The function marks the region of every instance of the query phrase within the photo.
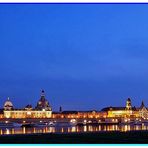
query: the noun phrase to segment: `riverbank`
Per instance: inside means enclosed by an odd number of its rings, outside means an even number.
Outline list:
[[[56,133],[40,134],[34,134],[22,135],[24,134],[18,135],[6,135],[0,136],[0,143],[3,144],[17,144],[15,143],[22,144],[145,144],[147,143],[148,145],[148,131],[132,131],[128,132],[99,132],[91,133],[93,132],[85,133],[68,133],[60,134]]]

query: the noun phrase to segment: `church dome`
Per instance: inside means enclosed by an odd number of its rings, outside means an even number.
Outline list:
[[[49,103],[45,97],[45,93],[43,89],[41,92],[41,97],[37,103],[36,109],[41,110],[51,110],[51,108],[49,104]]]
[[[7,100],[4,104],[4,109],[7,110],[11,110],[13,107],[13,105],[9,98],[9,96]]]

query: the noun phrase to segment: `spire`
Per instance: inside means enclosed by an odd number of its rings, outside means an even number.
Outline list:
[[[60,106],[59,111],[61,114],[62,110],[62,107]]]
[[[132,109],[131,100],[129,97],[126,102],[126,108],[127,110],[131,110]]]
[[[140,107],[141,108],[143,108],[145,106],[143,100]]]
[[[44,90],[43,89],[41,92],[41,97],[46,95],[45,94]]]
[[[8,96],[7,100],[9,101],[10,100]]]

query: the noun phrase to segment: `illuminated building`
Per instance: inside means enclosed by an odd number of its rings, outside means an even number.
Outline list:
[[[106,111],[107,113],[107,117],[118,118],[143,118],[143,112],[145,112],[145,114],[148,114],[147,110],[144,106],[144,105],[141,107],[140,108],[132,107],[131,103],[131,99],[129,97],[126,102],[126,107],[107,107],[102,109],[102,111]]]
[[[41,97],[37,104],[36,109],[39,110],[43,110],[50,111],[51,109],[51,108],[48,101],[45,99],[45,95],[44,90],[42,90],[41,95]]]
[[[13,105],[9,98],[8,99],[5,103],[4,106],[4,118],[51,118],[52,114],[52,110],[50,106],[48,101],[45,99],[45,95],[43,90],[42,89],[41,96],[41,97],[38,102],[36,107],[34,109],[31,105],[27,105],[24,109],[14,109]]]
[[[103,118],[107,116],[107,113],[106,112],[94,111],[65,111],[61,112],[53,112],[52,117],[55,118],[93,118],[91,119],[96,118]]]
[[[140,117],[144,119],[148,119],[148,111],[144,104],[143,100],[139,109],[139,113]]]
[[[129,97],[126,101],[126,103],[125,107],[112,107],[112,106],[104,108],[100,111],[93,110],[89,111],[62,111],[62,107],[61,106],[59,112],[52,112],[52,109],[49,103],[45,97],[45,94],[43,90],[42,90],[40,99],[39,99],[35,108],[31,107],[33,106],[29,104],[27,106],[22,109],[18,109],[14,108],[13,104],[8,97],[7,101],[4,104],[4,106],[2,110],[0,110],[0,118],[10,118],[19,119],[24,118],[28,119],[39,118],[51,118],[63,120],[69,121],[68,120],[74,119],[78,120],[79,119],[84,122],[84,119],[86,122],[90,122],[94,121],[98,123],[104,122],[107,123],[116,123],[124,121],[127,122],[135,120],[143,120],[148,119],[148,110],[145,106],[143,100],[140,107],[132,107],[131,99]]]
[[[9,98],[9,96],[7,100],[4,104],[4,110],[12,110],[13,109],[13,105]]]

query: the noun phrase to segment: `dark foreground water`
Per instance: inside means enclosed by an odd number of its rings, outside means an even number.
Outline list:
[[[82,132],[95,132],[115,131],[120,131],[124,132],[129,131],[137,131],[148,130],[148,126],[142,125],[84,125],[86,126],[81,126],[61,127],[27,127],[11,128],[1,128],[0,131],[0,135],[6,135],[20,134],[24,134],[41,133],[65,133]]]

